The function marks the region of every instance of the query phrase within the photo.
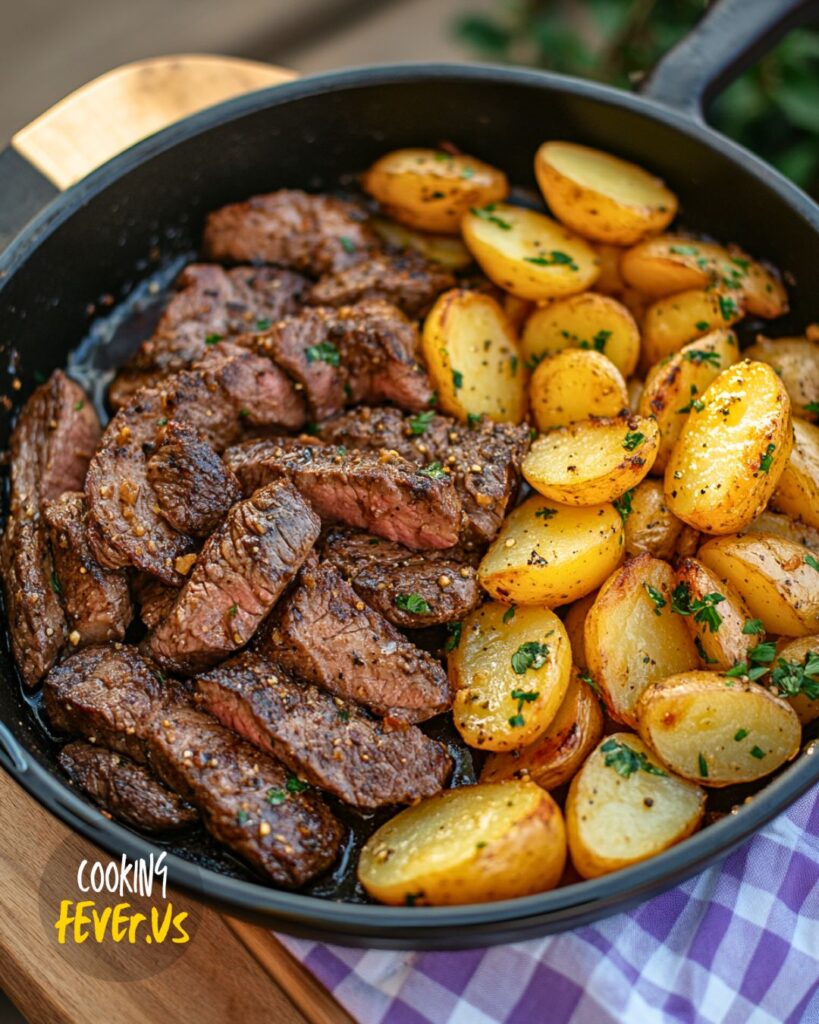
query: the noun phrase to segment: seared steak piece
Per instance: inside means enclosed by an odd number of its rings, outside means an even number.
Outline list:
[[[81,741],[74,741],[63,747],[58,756],[58,763],[74,784],[84,792],[108,814],[140,830],[156,833],[180,829],[192,824],[198,820],[198,814],[194,807],[159,782],[148,769],[119,753]]]
[[[162,514],[175,530],[196,537],[207,537],[221,523],[231,506],[241,498],[241,490],[238,483],[212,447],[189,426],[173,420],[160,430],[154,452],[147,462],[147,479],[153,490]]]
[[[378,253],[352,266],[322,278],[309,292],[309,303],[320,306],[342,306],[368,299],[382,299],[398,307],[411,318],[416,319],[426,314],[439,294],[455,286],[455,279],[451,273],[439,265],[429,262],[417,253],[408,251],[397,255]]]
[[[425,652],[417,648],[379,614],[365,604],[331,564],[305,566],[297,584],[279,604],[260,637],[259,650],[286,669],[340,698],[364,704],[394,727],[422,721],[447,710],[453,701],[450,685],[442,666]]]
[[[224,456],[227,465],[237,476],[246,495],[270,481],[283,478],[289,479],[326,523],[345,523],[415,548],[445,548],[457,543],[461,514],[460,503],[451,480],[442,474],[423,474],[398,454],[355,451],[285,439],[252,441],[229,449]]]
[[[443,747],[413,726],[399,732],[389,732],[358,709],[310,685],[295,681],[281,668],[258,654],[246,653],[197,678],[198,693],[207,710],[227,726],[277,758],[300,777],[360,809],[371,810],[388,804],[408,803],[441,791],[451,770],[451,762]]]
[[[283,480],[264,487],[232,508],[223,524],[208,540],[199,556],[168,617],[159,624],[145,641],[145,650],[163,666],[188,672],[202,671],[247,643],[309,554],[320,532],[320,522],[300,495],[290,484]]]
[[[10,440],[11,477],[9,514],[0,548],[0,565],[6,597],[6,608],[13,653],[22,677],[28,686],[34,686],[53,664],[66,638],[66,625],[55,582],[53,560],[47,543],[46,526],[41,514],[44,503],[61,495],[64,491],[82,488],[89,461],[100,435],[100,424],[92,406],[79,386],[58,370],[30,396],[22,410]]]
[[[145,573],[136,573],[132,583],[132,590],[139,609],[140,618],[146,627],[150,630],[154,628],[169,615],[175,603],[180,588],[166,584],[156,577]]]
[[[74,648],[123,638],[132,618],[132,609],[127,576],[124,570],[111,570],[100,566],[92,552],[88,538],[86,501],[82,491],[69,491],[44,506],[44,516],[49,529],[55,572],[52,584],[60,596],[66,616],[69,642]]]
[[[478,557],[459,548],[418,552],[384,539],[349,529],[336,528],[329,531],[323,541],[322,556],[339,570],[365,602],[395,625],[406,628],[416,628],[460,620],[481,602],[481,593],[476,574]]]
[[[309,194],[300,190],[283,189],[223,207],[211,213],[206,220],[203,244],[209,258],[225,262],[270,263],[309,273],[316,276],[341,270],[365,258],[369,250],[377,248],[378,240],[366,223],[367,215],[359,206],[330,196]]]
[[[521,465],[530,444],[529,426],[496,423],[484,417],[478,422],[467,426],[448,416],[426,413],[411,418],[392,408],[359,408],[320,425],[320,438],[327,443],[368,450],[396,450],[407,460],[419,466],[442,465],[450,474],[462,502],[464,514],[463,540],[470,545],[485,545],[497,535],[506,512],[511,508],[519,486]]]
[[[210,833],[275,883],[289,887],[300,886],[330,866],[338,854],[344,829],[317,795],[301,791],[302,785],[278,762],[225,728],[209,715],[191,708],[175,707],[155,720],[150,741],[151,765],[166,784],[197,806]]]

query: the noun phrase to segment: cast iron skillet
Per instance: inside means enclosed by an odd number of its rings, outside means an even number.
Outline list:
[[[532,156],[546,138],[578,140],[616,153],[657,171],[681,198],[686,225],[739,244],[795,275],[792,315],[775,325],[781,335],[819,318],[819,208],[769,166],[704,125],[701,106],[733,74],[811,12],[808,0],[722,0],[685,42],[665,57],[641,97],[557,75],[501,67],[426,65],[366,68],[307,78],[227,102],[176,125],[123,154],[62,195],[12,149],[0,154],[0,239],[10,240],[0,259],[0,342],[20,351],[21,402],[40,375],[65,364],[68,352],[88,330],[87,304],[105,293],[122,298],[147,271],[150,251],[159,247],[167,261],[196,247],[204,213],[227,202],[279,187],[330,188],[389,149],[452,140],[466,151],[500,165],[518,185],[533,186]],[[749,804],[657,858],[614,875],[519,900],[453,908],[397,908],[351,904],[285,892],[211,871],[173,854],[169,859],[171,881],[227,911],[291,933],[350,944],[395,948],[455,948],[513,941],[577,926],[631,906],[703,869],[742,842],[819,780],[819,755],[808,750]],[[10,658],[0,654],[0,764],[36,798],[67,824],[111,852],[145,857],[158,847],[105,818],[68,788],[56,771],[51,747],[23,700]]]

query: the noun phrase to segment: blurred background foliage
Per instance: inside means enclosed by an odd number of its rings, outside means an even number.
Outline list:
[[[497,0],[497,10],[464,15],[453,27],[458,40],[480,59],[528,65],[597,80],[628,89],[636,88],[645,74],[701,17],[708,5],[707,0]],[[716,100],[708,115],[710,123],[732,138],[759,154],[815,196],[819,198],[819,29],[812,27],[794,31],[755,67],[741,76]]]

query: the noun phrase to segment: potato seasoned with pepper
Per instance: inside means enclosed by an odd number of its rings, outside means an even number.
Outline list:
[[[628,410],[628,396],[624,379],[613,363],[598,352],[567,348],[561,352],[544,358],[537,367],[532,377],[530,391],[532,410],[538,429],[543,432],[595,416],[612,417]]]
[[[496,285],[523,299],[538,301],[579,293],[592,286],[599,273],[599,258],[589,244],[554,220],[538,212],[502,203],[491,203],[479,208],[473,207],[462,219],[462,232],[465,243],[485,273]]]
[[[716,330],[727,328],[742,318],[744,311],[742,298],[725,291],[694,289],[657,300],[647,310],[641,324],[642,344],[642,356],[645,366],[649,367],[678,352],[687,344]]]
[[[689,557],[681,560],[676,570],[677,584],[672,594],[672,610],[684,618],[698,651],[703,667],[717,671],[727,669],[747,660],[749,651],[757,645],[764,630],[760,623],[756,622],[739,594],[697,559]]]
[[[376,831],[361,850],[357,877],[370,896],[383,903],[395,905],[450,905],[488,902],[519,897],[554,888],[562,877],[566,856],[565,826],[560,809],[546,790],[527,780],[459,787],[425,800],[399,813]]]
[[[728,676],[714,672],[694,671],[670,677],[651,686],[642,696],[637,708],[639,733],[668,769],[703,786],[718,787],[753,781],[769,774],[798,753],[801,736],[800,720],[788,703],[741,675]]]
[[[571,648],[562,621],[546,608],[508,606],[489,601],[464,619],[459,644],[448,656],[448,672],[456,692],[453,707],[453,722],[467,744],[478,749],[501,751],[517,749],[535,741],[548,727],[557,713],[568,687],[571,671]]]
[[[625,525],[625,551],[627,556],[634,556],[646,552],[659,559],[669,560],[674,556],[684,524],[671,513],[666,505],[662,483],[656,480],[646,479],[635,488],[624,503]]]
[[[659,431],[655,420],[632,415],[581,421],[553,431],[534,441],[522,465],[522,472],[529,484],[546,497],[570,505],[586,506],[613,501],[638,484],[648,473],[656,456],[659,443]]]
[[[429,261],[436,263],[450,270],[462,270],[472,263],[472,256],[459,237],[432,234],[415,230],[395,222],[382,218],[372,218],[370,224],[381,240],[390,248],[402,250],[412,249]]]
[[[558,219],[582,235],[596,241],[630,246],[647,235],[664,230],[675,216],[678,204],[676,197],[660,179],[637,165],[599,150],[569,142],[551,141],[540,145],[535,157],[535,171],[539,186],[550,208]]]
[[[819,554],[819,529],[807,525],[799,519],[766,510],[739,532],[740,536],[751,534],[770,534],[803,546]]]
[[[745,360],[723,371],[695,401],[671,453],[665,471],[666,502],[673,513],[696,529],[713,534],[729,534],[740,530],[765,508],[773,493],[790,455],[793,439],[788,395],[776,374],[767,364]]]
[[[526,500],[509,515],[479,566],[478,579],[485,590],[495,599],[506,603],[543,605],[554,608],[582,597],[598,587],[621,561],[623,548],[623,530],[621,516],[612,504],[579,508],[563,506],[534,495]]]
[[[653,857],[689,836],[700,826],[705,810],[705,793],[700,787],[671,774],[639,737],[625,731],[605,737],[572,781],[566,804],[566,826],[572,862],[581,876],[592,879]]]
[[[793,423],[794,444],[789,459],[783,470],[776,490],[771,500],[772,507],[793,517],[800,517],[810,526],[819,529],[819,426],[794,418]]]
[[[563,621],[570,643],[574,665],[583,670],[587,669],[587,661],[585,651],[585,638],[584,634],[586,617],[597,596],[598,592],[594,591],[586,596],[572,603],[564,614]]]
[[[500,305],[491,296],[475,291],[453,289],[441,295],[426,318],[422,338],[422,346],[429,374],[437,391],[441,410],[465,421],[470,417],[485,414],[497,422],[519,423],[525,416],[527,403],[525,370],[520,359],[516,337]]]
[[[745,350],[746,357],[768,363],[777,371],[791,399],[793,416],[819,423],[819,328],[815,325],[810,325],[806,337],[791,337],[772,340],[758,335],[756,343]]]
[[[770,678],[766,680],[779,696],[788,701],[804,727],[819,718],[819,635],[780,643],[771,666]]]
[[[384,212],[400,223],[417,230],[458,235],[462,217],[472,207],[480,207],[505,198],[509,190],[506,174],[496,168],[474,157],[430,149],[410,148],[393,151],[379,158],[362,176],[362,188],[376,199]]]

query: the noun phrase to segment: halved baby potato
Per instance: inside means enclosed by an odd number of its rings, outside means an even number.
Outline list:
[[[776,490],[771,500],[772,507],[793,517],[800,517],[810,526],[819,529],[819,426],[794,417],[793,422],[794,445],[788,461],[783,470]]]
[[[558,219],[582,235],[596,241],[621,245],[632,245],[648,234],[664,230],[673,219],[678,207],[677,198],[660,179],[637,165],[596,149],[568,142],[550,141],[540,145],[535,158],[535,171],[539,186],[550,208]]]
[[[562,621],[547,608],[507,606],[490,601],[472,612],[463,622],[459,643],[448,657],[449,676],[456,690],[453,708],[453,722],[467,744],[478,749],[501,751],[517,749],[535,741],[548,727],[557,713],[568,687],[571,671],[571,648]]]
[[[808,328],[808,336],[781,338],[773,340],[758,335],[756,343],[744,351],[747,358],[766,362],[774,368],[780,377],[791,399],[793,416],[819,423],[819,342],[816,335],[816,324]]]
[[[730,678],[714,672],[694,671],[667,678],[646,690],[637,707],[640,735],[670,771],[705,786],[719,787],[756,780],[769,774],[798,753],[801,736],[800,720],[787,702],[773,695],[768,689],[742,678]]]
[[[685,839],[698,828],[704,815],[706,794],[700,787],[670,774],[638,736],[624,731],[607,736],[589,757],[572,782],[566,804],[566,825],[572,863],[583,878],[593,878],[624,868],[652,857]]]
[[[417,148],[394,150],[379,158],[362,176],[361,183],[363,190],[375,198],[385,213],[400,223],[417,230],[459,235],[462,216],[472,207],[480,207],[505,198],[509,190],[507,178],[502,171],[476,158],[465,155],[454,155],[440,150]]]
[[[627,556],[634,556],[645,552],[659,559],[670,560],[676,552],[677,544],[684,526],[681,520],[671,513],[666,505],[662,483],[656,480],[646,479],[637,486],[629,497],[628,514],[625,521],[625,551]]]
[[[670,511],[694,528],[710,534],[729,534],[740,530],[765,508],[773,493],[790,455],[793,439],[788,395],[776,373],[767,364],[745,360],[724,370],[695,401],[671,453],[665,471],[665,492]]]
[[[439,408],[465,422],[470,415],[486,415],[497,422],[519,423],[527,413],[526,373],[519,356],[516,336],[502,308],[494,298],[481,292],[453,288],[439,296],[423,325],[422,346],[429,374],[437,391]]]
[[[471,254],[459,236],[432,234],[415,230],[393,221],[382,218],[371,218],[370,225],[382,241],[390,248],[404,250],[411,249],[423,256],[427,260],[438,264],[450,270],[461,270],[467,267],[473,262]]]
[[[538,495],[528,498],[507,517],[497,537],[488,550],[478,569],[478,581],[492,597],[504,603],[544,605],[552,609],[582,597],[599,587],[621,561],[623,546],[622,518],[612,504],[577,508],[550,502]]]
[[[614,364],[599,352],[568,348],[556,354],[543,358],[532,376],[530,390],[530,399],[537,428],[542,432],[595,416],[613,417],[628,409],[628,396],[624,379]]]
[[[750,523],[739,532],[740,536],[751,534],[770,534],[803,546],[819,554],[819,529],[807,525],[799,519],[771,511],[766,509]]]
[[[819,635],[783,642],[778,647],[776,657],[771,669],[770,682],[780,696],[790,704],[804,727],[819,718]]]
[[[555,789],[571,780],[602,736],[604,723],[602,710],[598,699],[581,671],[574,668],[566,694],[554,719],[538,740],[523,749],[504,753],[493,753],[486,759],[481,775],[481,782],[496,782],[511,778],[528,778],[547,790]]]
[[[619,270],[620,259],[625,247],[603,243],[599,243],[594,246],[600,261],[600,274],[594,285],[595,291],[603,295],[618,296],[626,287]]]
[[[673,595],[672,608],[683,617],[697,648],[704,668],[716,671],[729,669],[736,664],[747,660],[748,652],[759,643],[762,637],[745,631],[746,626],[753,617],[739,594],[706,566],[695,558],[688,557],[681,560],[676,570],[677,582]]]
[[[491,203],[481,207],[474,207],[463,217],[462,230],[465,243],[485,273],[496,285],[523,299],[538,301],[579,293],[592,286],[599,273],[599,257],[587,242],[547,216],[524,208],[502,203]]]
[[[573,664],[583,671],[587,668],[587,661],[585,653],[585,619],[598,594],[594,591],[584,597],[572,603],[564,615],[563,621],[569,640],[572,652]]]
[[[442,793],[404,810],[379,828],[368,840],[359,857],[358,878],[370,897],[390,905],[450,905],[480,903],[520,897],[553,888],[560,880],[566,861],[565,827],[561,810],[546,790],[527,780],[459,787]]]
[[[728,292],[695,289],[659,299],[647,309],[641,325],[642,341],[642,355],[645,365],[649,367],[674,354],[691,342],[718,329],[726,329],[743,317],[744,306],[741,298]]]
[[[529,484],[546,497],[570,505],[586,506],[612,501],[641,482],[652,466],[659,444],[659,430],[655,420],[629,414],[621,417],[585,420],[554,430],[534,441],[522,465],[522,472]]]
[[[556,300],[534,311],[525,323],[521,339],[522,353],[527,366],[533,369],[545,355],[551,355],[568,347],[594,350],[602,353],[612,361],[625,378],[634,372],[640,353],[640,334],[631,313],[620,303],[608,296],[587,292],[582,294]]]

